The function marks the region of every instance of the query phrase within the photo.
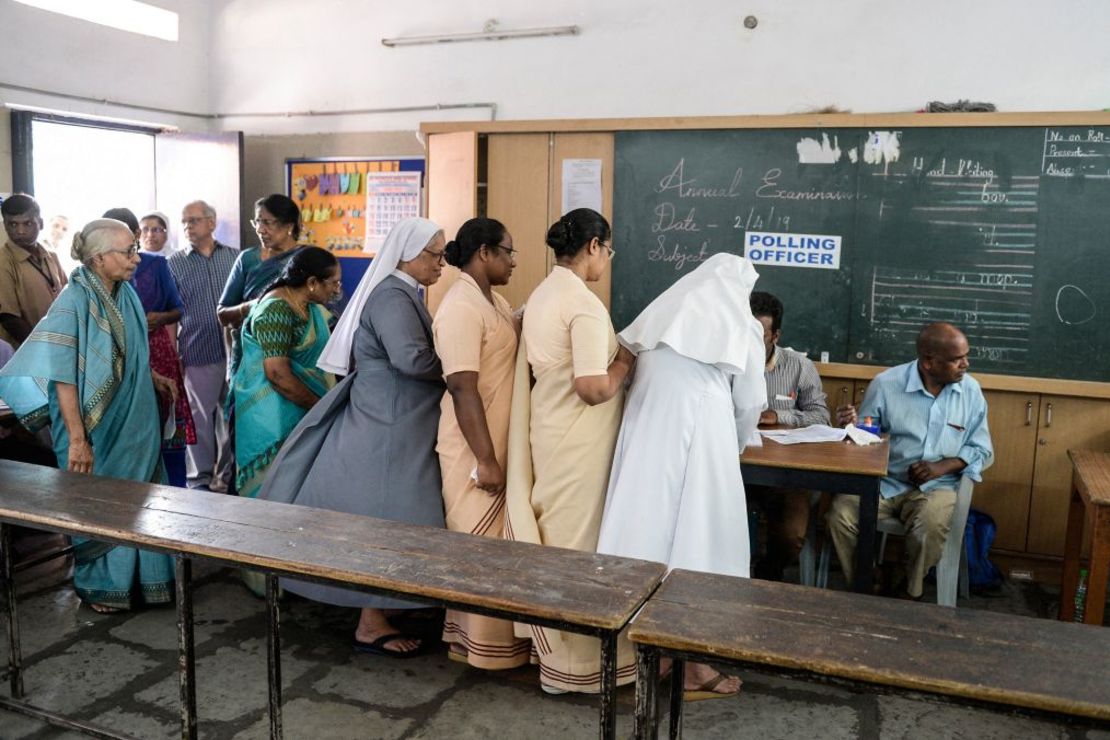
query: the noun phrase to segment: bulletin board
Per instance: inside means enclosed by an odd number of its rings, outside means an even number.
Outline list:
[[[422,157],[364,158],[286,159],[286,192],[302,209],[302,231],[299,242],[325,248],[341,258],[371,258],[390,229],[401,218],[422,215],[425,162]]]

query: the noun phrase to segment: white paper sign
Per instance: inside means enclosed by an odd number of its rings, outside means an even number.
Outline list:
[[[564,159],[562,163],[562,214],[578,208],[590,208],[600,213],[602,209],[602,159]]]
[[[390,230],[402,219],[420,216],[421,194],[421,172],[368,172],[363,174],[366,188],[366,208],[365,215],[366,231],[365,252],[374,253],[381,247]]]
[[[762,265],[824,269],[839,269],[841,250],[841,236],[748,231],[744,239],[744,255],[755,264]]]

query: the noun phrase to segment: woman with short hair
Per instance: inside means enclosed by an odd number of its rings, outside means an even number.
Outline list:
[[[160,428],[155,389],[172,396],[177,392],[173,383],[150,368],[145,317],[140,300],[128,282],[139,262],[133,233],[127,225],[113,219],[96,219],[73,238],[72,258],[81,262],[47,314],[0,373],[0,395],[29,429],[37,430],[49,421],[59,467],[73,472],[153,483],[165,483],[160,454]],[[168,555],[74,537],[74,586],[80,598],[100,613],[130,608],[134,602],[160,604],[172,601],[173,561]]]

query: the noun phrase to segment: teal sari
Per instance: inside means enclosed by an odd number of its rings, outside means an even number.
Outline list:
[[[262,362],[268,357],[287,356],[295,376],[320,398],[335,384],[334,376],[316,367],[316,362],[328,340],[330,333],[327,323],[329,312],[320,305],[308,304],[308,321],[296,316],[283,299],[271,296],[256,304],[244,322],[241,334],[243,353],[242,360],[232,380],[231,392],[236,414],[235,451],[237,470],[236,483],[239,496],[256,497],[264,482],[269,468],[286,439],[307,412],[278,393],[266,377]]]
[[[82,420],[94,454],[93,475],[164,484],[165,474],[161,462],[161,433],[157,400],[151,379],[145,315],[136,292],[128,283],[118,283],[113,296],[95,274],[82,265],[72,272],[69,283],[22,346],[0,372],[0,394],[27,428],[36,431],[49,422],[59,468],[67,468],[70,442],[57,399],[56,383],[76,385]],[[167,603],[172,599],[173,563],[170,556],[74,537],[75,553],[74,589],[87,602],[128,609],[133,601],[136,581],[139,587],[138,600],[148,604]]]

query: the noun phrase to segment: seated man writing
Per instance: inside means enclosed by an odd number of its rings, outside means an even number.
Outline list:
[[[759,421],[760,426],[774,425],[796,427],[829,423],[829,414],[820,378],[814,365],[805,355],[779,346],[784,308],[780,300],[768,292],[752,292],[750,300],[752,313],[762,326],[765,355],[765,377],[768,409],[762,412]],[[807,490],[750,486],[748,490],[749,498],[767,517],[768,536],[767,553],[755,568],[755,576],[765,579],[782,580],[784,567],[797,557],[805,543],[811,496]]]
[[[890,440],[888,475],[881,480],[878,517],[898,517],[906,527],[907,582],[899,597],[921,599],[925,573],[939,561],[949,530],[961,474],[980,482],[982,470],[994,460],[987,418],[987,405],[978,382],[967,374],[969,347],[965,334],[949,323],[931,323],[922,329],[917,340],[917,360],[883,371],[870,384],[858,413],[851,405],[838,409],[838,424],[855,423],[858,416],[873,417]],[[832,540],[846,578],[851,582],[854,552],[858,535],[859,501],[856,496],[840,495],[835,497],[827,519]]]

